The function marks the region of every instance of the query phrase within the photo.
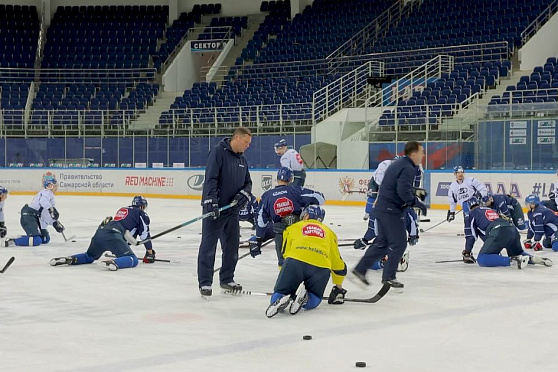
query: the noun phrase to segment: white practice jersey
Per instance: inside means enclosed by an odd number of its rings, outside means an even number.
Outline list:
[[[557,204],[558,206],[558,181],[556,181],[554,185],[554,192],[555,196],[554,200]]]
[[[4,205],[4,201],[0,201],[0,222],[4,222],[5,220],[3,210]]]
[[[387,169],[391,164],[394,160],[393,159],[389,159],[381,162],[374,173],[374,179],[376,183],[380,186],[383,180],[385,173]]]
[[[448,193],[449,203],[451,212],[455,212],[457,204],[463,205],[463,203],[470,199],[477,192],[486,197],[488,191],[485,184],[474,178],[470,177],[464,179],[462,183],[460,183],[456,180],[452,182],[449,188]]]
[[[55,202],[54,195],[52,191],[47,189],[44,189],[37,193],[33,200],[28,206],[38,211],[41,210],[41,214],[40,221],[41,229],[46,229],[48,225],[52,225],[55,220],[50,216],[49,208],[55,207]]]
[[[294,171],[299,171],[303,170],[303,161],[299,154],[296,150],[292,149],[288,149],[281,157],[280,159],[280,163],[282,167],[287,167]]]

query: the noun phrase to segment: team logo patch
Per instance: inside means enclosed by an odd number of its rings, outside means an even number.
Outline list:
[[[274,209],[275,214],[281,217],[283,217],[294,212],[294,206],[293,202],[289,199],[285,197],[281,197],[276,200],[273,207]]]
[[[267,191],[271,189],[272,187],[272,176],[270,175],[262,175],[261,178],[261,186],[263,190],[263,191]]]
[[[325,233],[322,227],[316,224],[311,223],[304,226],[303,225],[302,231],[302,235],[307,236],[311,236],[315,237],[324,238],[325,234]]]
[[[354,188],[355,184],[354,178],[346,176],[339,178],[339,185],[340,191],[343,195],[348,193]]]
[[[495,211],[491,209],[485,211],[485,216],[489,221],[493,221],[499,218],[499,214]]]
[[[128,215],[128,209],[126,208],[120,208],[117,212],[113,220],[116,221],[122,220],[126,218]]]

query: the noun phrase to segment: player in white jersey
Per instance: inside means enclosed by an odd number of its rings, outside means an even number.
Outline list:
[[[465,178],[463,166],[457,166],[453,168],[456,180],[451,183],[448,191],[449,207],[447,214],[447,221],[450,222],[455,219],[455,212],[457,204],[461,205],[464,212],[464,216],[466,216],[468,212],[468,206],[466,202],[473,196],[476,195],[487,196],[488,191],[485,184],[476,179],[471,177]]]
[[[300,155],[296,150],[288,148],[286,140],[283,139],[274,145],[275,151],[277,155],[281,156],[280,161],[281,167],[285,167],[289,168],[293,171],[294,175],[294,179],[292,184],[303,187],[305,183],[306,173],[303,166],[303,161]]]
[[[0,187],[0,239],[3,243],[3,241],[7,233],[7,228],[5,225],[5,220],[3,211],[4,203],[8,195],[8,191],[5,187],[1,186]]]
[[[558,204],[558,180],[557,180],[554,185],[553,196],[552,198],[550,194],[553,192],[549,193],[549,199],[553,199],[557,206]],[[557,169],[556,174],[558,177],[558,171]]]
[[[56,178],[51,174],[47,174],[43,176],[43,183],[44,189],[37,193],[30,204],[24,205],[21,210],[20,224],[25,231],[26,235],[13,239],[6,240],[5,245],[30,246],[37,246],[41,244],[47,244],[50,240],[50,236],[47,229],[49,225],[53,226],[57,232],[62,233],[65,227],[58,221],[59,214],[55,207],[54,193],[56,192],[58,187]]]

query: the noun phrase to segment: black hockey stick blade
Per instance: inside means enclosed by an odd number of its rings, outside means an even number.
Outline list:
[[[238,291],[230,290],[226,290],[222,293],[226,294],[238,296],[246,295],[259,296],[270,296],[274,293],[266,292],[262,292],[244,291],[246,290]]]
[[[157,258],[153,260],[157,262],[178,263],[180,263],[180,261],[175,261],[164,259],[157,259]],[[108,258],[117,258],[116,256],[108,253],[104,253],[106,254],[104,256]],[[142,258],[138,257],[138,260],[141,261],[142,261]]]
[[[382,299],[387,293],[390,289],[391,287],[392,286],[386,283],[381,288],[378,292],[377,294],[370,298],[365,299],[347,298],[344,299],[345,302],[369,303],[375,303]],[[324,297],[322,299],[327,301],[328,297]]]
[[[457,259],[453,260],[447,260],[435,261],[435,263],[446,263],[459,262],[463,262],[463,259]]]
[[[4,273],[11,265],[15,260],[15,257],[12,256],[7,262],[4,266],[0,271],[0,273]]]
[[[428,219],[421,219],[420,222],[431,222],[431,219],[427,218]]]

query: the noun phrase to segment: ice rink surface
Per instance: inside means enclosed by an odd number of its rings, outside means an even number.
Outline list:
[[[353,371],[358,360],[368,363],[363,371],[556,371],[558,367],[556,348],[558,324],[553,315],[558,306],[558,254],[546,250],[537,254],[554,259],[556,265],[550,268],[530,265],[522,270],[513,267],[485,268],[460,262],[434,263],[440,260],[460,259],[464,243],[461,217],[421,234],[419,244],[410,248],[410,268],[397,277],[406,285],[403,294],[390,292],[377,304],[347,303],[335,307],[324,302],[316,309],[294,315],[280,314],[269,320],[264,314],[270,297],[260,296],[235,297],[219,293],[217,273],[214,282],[214,295],[208,302],[199,296],[196,274],[197,252],[200,240],[201,222],[196,223],[154,240],[158,259],[171,259],[172,263],[139,264],[136,268],[111,272],[97,264],[68,267],[50,267],[48,259],[85,251],[92,235],[105,216],[113,215],[119,207],[129,205],[132,198],[57,196],[57,205],[67,236],[76,235],[76,242],[67,242],[51,228],[52,241],[45,246],[0,248],[0,266],[15,255],[16,261],[0,278],[0,371]],[[248,291],[271,292],[278,272],[272,243],[255,260],[249,256],[238,262],[235,279]],[[202,214],[199,201],[149,198],[152,235]],[[326,206],[326,222],[342,240],[362,237],[366,229],[362,207]],[[22,233],[18,211],[33,197],[9,195],[5,208],[9,238]],[[363,291],[346,280],[347,297],[369,298],[380,288],[381,272],[368,271],[373,286]],[[364,252],[342,246],[341,252],[350,270]],[[423,230],[445,219],[446,211],[430,211],[431,223],[420,223]],[[246,223],[241,230],[242,239],[248,239],[252,232]],[[136,255],[143,258],[144,250],[135,247]],[[302,335],[311,335],[313,339],[305,342]],[[475,257],[481,244],[477,241]]]

